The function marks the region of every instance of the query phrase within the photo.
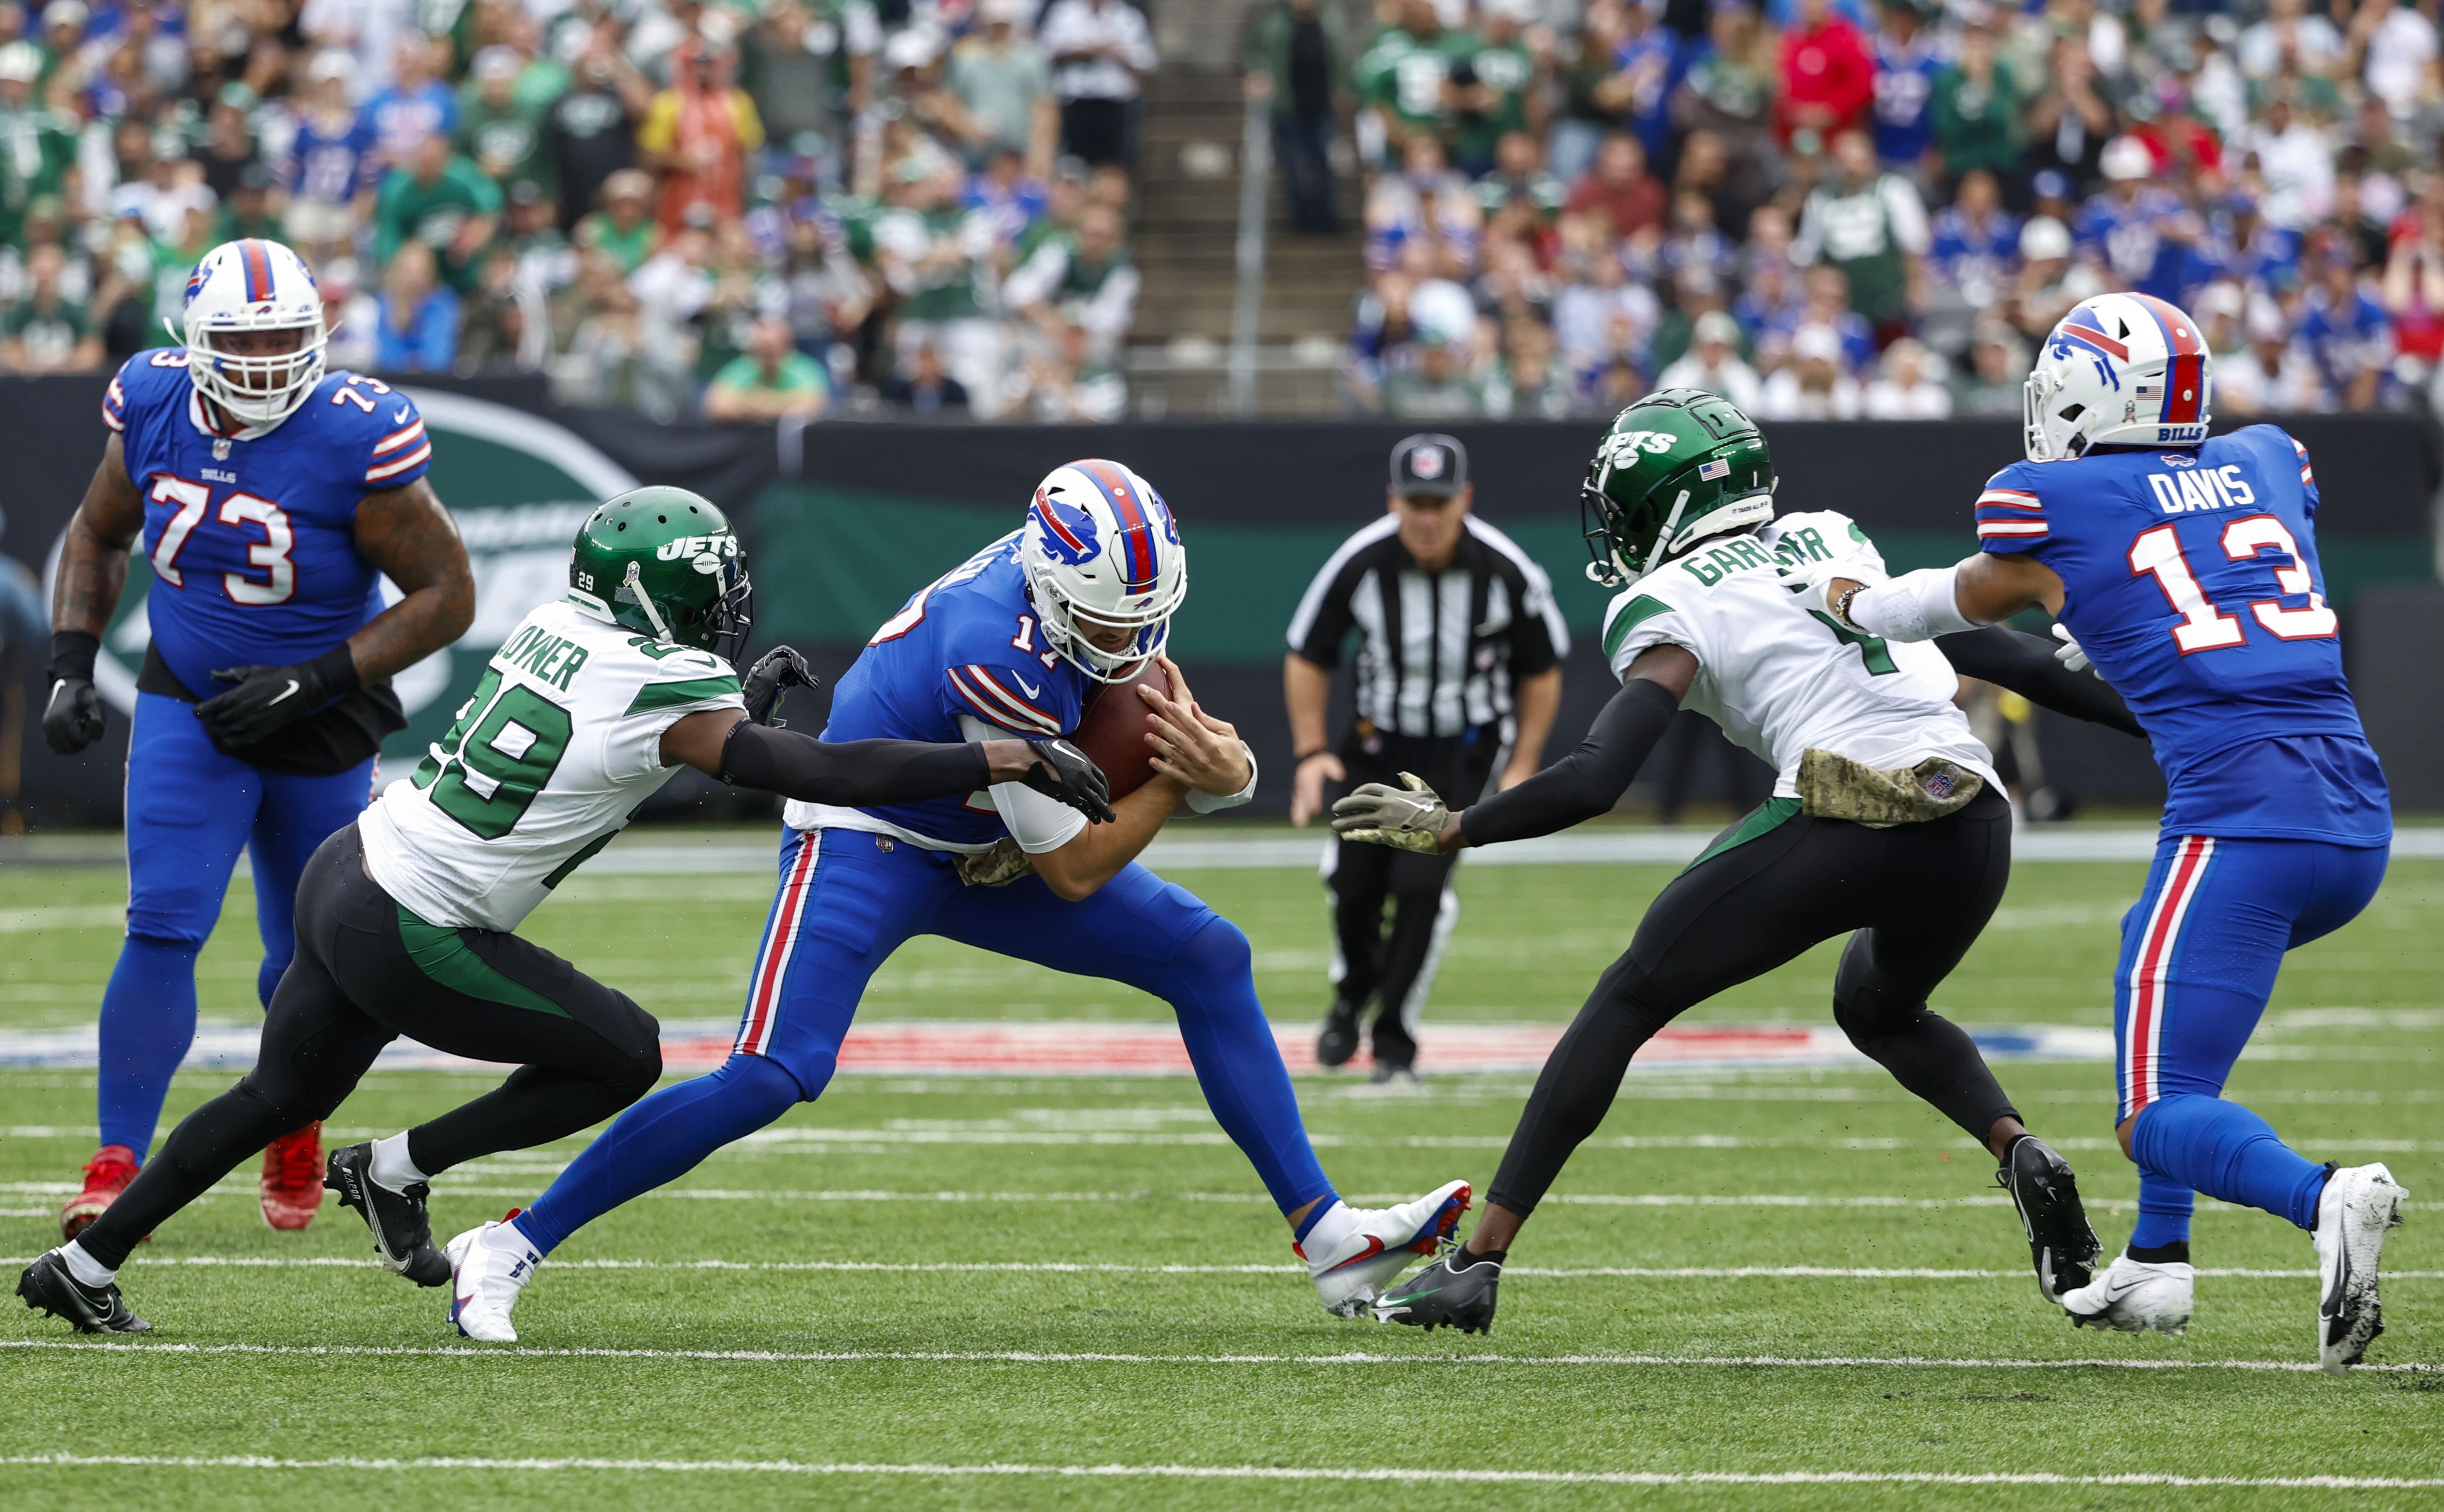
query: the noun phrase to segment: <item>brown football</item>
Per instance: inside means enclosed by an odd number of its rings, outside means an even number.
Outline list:
[[[1072,741],[1105,772],[1111,799],[1116,801],[1144,784],[1152,777],[1151,751],[1144,738],[1151,715],[1135,689],[1141,684],[1168,694],[1171,681],[1158,663],[1150,659],[1137,675],[1127,681],[1101,686],[1089,696]]]

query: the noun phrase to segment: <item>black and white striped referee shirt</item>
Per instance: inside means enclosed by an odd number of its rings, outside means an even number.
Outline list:
[[[1457,737],[1473,727],[1497,726],[1506,746],[1515,737],[1514,683],[1555,667],[1570,647],[1547,575],[1503,532],[1470,514],[1451,565],[1438,575],[1422,571],[1398,536],[1398,517],[1388,514],[1351,536],[1325,563],[1304,596],[1287,633],[1289,651],[1324,668],[1336,667],[1353,628],[1361,636],[1357,658],[1356,713],[1383,731],[1420,738]]]

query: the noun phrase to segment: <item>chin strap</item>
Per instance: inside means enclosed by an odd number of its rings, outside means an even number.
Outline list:
[[[620,591],[622,596],[641,608],[659,639],[672,642],[675,637],[654,605],[649,596],[643,592],[640,585],[641,572],[640,563],[633,559],[629,562]]]

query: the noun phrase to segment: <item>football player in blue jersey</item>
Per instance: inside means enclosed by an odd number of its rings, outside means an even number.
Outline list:
[[[1201,901],[1135,861],[1180,802],[1202,813],[1246,802],[1257,781],[1254,760],[1231,726],[1204,714],[1164,652],[1169,622],[1187,592],[1185,552],[1171,510],[1145,480],[1112,461],[1083,460],[1053,470],[1035,492],[1023,526],[923,589],[879,629],[836,692],[824,740],[1053,738],[1077,728],[1090,693],[1141,698],[1149,710],[1154,776],[1114,804],[1116,821],[1098,825],[1014,783],[929,802],[848,807],[792,802],[786,810],[779,881],[731,1059],[710,1075],[658,1091],[628,1110],[527,1209],[453,1240],[454,1321],[469,1337],[515,1340],[509,1309],[545,1257],[584,1223],[686,1172],[713,1152],[823,1094],[867,980],[907,938],[931,933],[1065,971],[1123,982],[1170,1003],[1213,1114],[1263,1178],[1328,1310],[1358,1317],[1398,1272],[1449,1237],[1471,1196],[1459,1180],[1393,1208],[1361,1211],[1342,1202],[1313,1154],[1275,1039],[1254,991],[1247,936]],[[1122,684],[1157,659],[1172,678],[1170,696]]]
[[[2392,835],[2387,785],[2343,677],[2337,614],[2327,603],[2312,526],[2320,499],[2306,450],[2279,428],[2261,424],[2210,439],[2211,357],[2185,311],[2147,294],[2107,294],[2079,304],[2057,324],[2026,385],[2026,460],[1995,473],[1977,502],[1978,556],[1866,588],[1838,577],[1819,587],[1825,607],[1854,628],[1890,639],[1917,640],[2041,607],[2057,617],[2065,664],[2093,667],[2120,693],[2148,734],[2170,789],[2156,858],[2140,899],[2125,916],[2116,986],[2120,1143],[2140,1171],[2139,1217],[2123,1253],[2088,1285],[2061,1299],[2078,1323],[2179,1333],[2194,1309],[2189,1227],[2194,1190],[2283,1216],[2312,1234],[2320,1263],[2319,1359],[2327,1371],[2346,1371],[2381,1329],[2377,1276],[2381,1247],[2406,1193],[2381,1163],[2337,1169],[2293,1152],[2259,1115],[2221,1096],[2228,1076],[2264,1009],[2285,951],[2337,930],[2362,911],[2382,880]]]
[[[51,749],[72,755],[102,738],[105,712],[94,685],[97,654],[126,579],[131,550],[142,551],[154,581],[145,603],[152,636],[140,670],[127,761],[125,819],[130,883],[126,941],[102,998],[98,1088],[101,1145],[61,1223],[71,1239],[123,1189],[145,1159],[171,1079],[193,1040],[196,1012],[194,960],[219,915],[238,851],[250,851],[263,958],[256,986],[266,1005],[293,954],[292,908],[298,876],[319,844],[368,804],[380,739],[405,725],[390,675],[454,641],[470,624],[475,597],[468,559],[451,519],[425,478],[433,451],[415,405],[381,381],[326,369],[324,306],[307,266],[285,245],[250,238],[213,248],[185,286],[183,345],[131,357],[105,391],[105,452],[64,537],[53,603],[51,681],[42,725]],[[260,1209],[274,1228],[304,1228],[323,1193],[318,1126],[305,1127],[266,1151]],[[403,596],[386,609],[378,580],[386,575]]]

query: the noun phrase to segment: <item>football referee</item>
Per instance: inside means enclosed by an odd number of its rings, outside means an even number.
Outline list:
[[[1304,596],[1287,634],[1285,690],[1296,759],[1291,819],[1304,827],[1327,806],[1326,784],[1398,783],[1400,771],[1413,772],[1443,793],[1482,794],[1498,769],[1505,788],[1537,772],[1558,704],[1568,637],[1546,573],[1503,533],[1474,518],[1466,450],[1452,436],[1425,433],[1402,439],[1392,452],[1387,515],[1351,536],[1325,563]],[[1450,880],[1455,856],[1428,856],[1335,839],[1324,852],[1324,874],[1334,910],[1333,999],[1318,1044],[1319,1061],[1343,1065],[1357,1051],[1362,1017],[1373,1007],[1374,1079],[1414,1079],[1416,1023],[1460,907]],[[1353,722],[1336,746],[1326,735],[1331,676],[1353,632],[1358,642]]]

